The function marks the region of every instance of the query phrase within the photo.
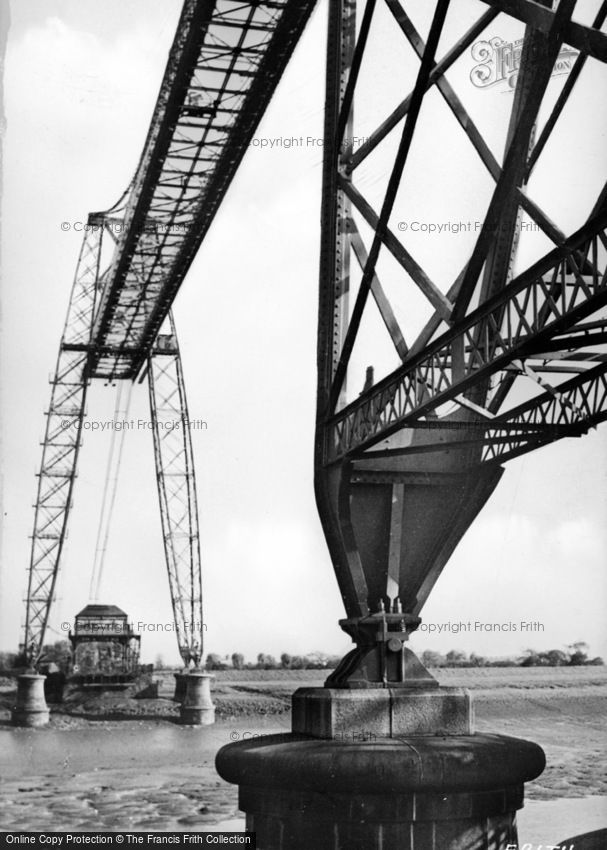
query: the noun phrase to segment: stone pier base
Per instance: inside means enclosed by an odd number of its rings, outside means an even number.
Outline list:
[[[197,670],[193,670],[185,675],[186,691],[181,707],[180,722],[185,725],[209,725],[215,723],[215,708],[211,698],[210,687],[210,682],[214,677],[210,674]]]
[[[45,699],[44,688],[45,676],[31,672],[20,675],[17,679],[17,695],[16,704],[12,712],[12,722],[14,726],[37,727],[46,725],[49,721],[49,710]]]
[[[410,689],[300,689],[293,697],[293,733],[237,742],[223,747],[216,757],[216,768],[223,779],[239,785],[239,806],[246,814],[247,832],[255,832],[258,850],[501,850],[517,844],[516,811],[523,806],[524,783],[538,777],[545,765],[544,753],[537,744],[509,737],[474,733],[471,699],[464,690],[436,688]]]
[[[240,808],[246,812],[247,831],[256,832],[258,850],[426,850],[504,850],[510,844],[517,844],[516,812],[523,804],[523,783],[539,775],[545,765],[543,751],[534,743],[497,735],[476,735],[452,737],[423,736],[361,743],[321,740],[292,734],[272,736],[228,745],[218,753],[216,764],[219,774],[227,781],[239,784]]]

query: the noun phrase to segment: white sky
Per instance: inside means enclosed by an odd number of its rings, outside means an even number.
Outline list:
[[[192,419],[205,419],[209,430],[192,432],[198,479],[205,595],[206,652],[272,653],[345,652],[350,644],[335,622],[344,614],[316,512],[312,488],[321,147],[313,144],[293,148],[251,149],[177,299],[175,309]],[[4,480],[4,517],[1,579],[0,647],[13,650],[19,640],[43,417],[82,234],[60,226],[85,221],[88,211],[110,208],[128,184],[139,157],[181,5],[177,0],[115,0],[102,4],[87,0],[21,0],[11,3],[11,26],[4,78],[5,116],[2,228],[2,461]],[[414,636],[412,648],[461,649],[492,655],[517,654],[527,647],[554,648],[582,639],[590,643],[593,654],[607,655],[605,537],[607,455],[604,426],[583,439],[558,443],[509,464],[500,485],[444,571],[422,614],[426,625],[449,622],[514,623],[517,631]],[[100,600],[122,607],[135,623],[167,623],[171,617],[156,495],[151,432],[129,433]],[[585,111],[589,101],[581,98],[565,126],[563,149],[550,152],[550,169],[538,178],[537,197],[562,227],[580,225],[599,186],[597,152],[605,149],[605,114]],[[88,433],[84,441],[67,546],[48,640],[61,637],[61,626],[87,603],[105,466],[106,437]],[[400,220],[478,218],[474,201],[487,190],[480,166],[454,168],[456,137],[441,152],[427,147],[444,139],[445,127],[429,128],[420,155],[409,169],[411,183],[394,210]],[[322,137],[326,0],[318,7],[258,133],[257,137]],[[436,280],[449,284],[467,247],[453,235],[417,235],[405,243]],[[474,61],[467,53],[452,81],[483,129],[490,135],[511,96],[502,91],[474,89],[467,78]],[[385,114],[396,94],[385,50],[368,78],[377,94],[359,125]],[[143,660],[178,659],[173,633],[143,635]],[[89,418],[103,420],[113,416],[114,391],[95,384],[89,396]],[[146,390],[135,388],[132,417],[148,419]],[[434,151],[438,163],[431,192],[419,169]],[[589,62],[589,86],[605,85],[604,69]],[[487,33],[513,39],[508,22],[497,20]],[[579,16],[585,20],[598,6],[593,0],[579,0]],[[521,633],[521,620],[543,623],[544,632]],[[472,16],[487,8],[482,3],[465,1]],[[373,174],[360,177],[372,197]],[[401,307],[419,319],[410,301]],[[457,174],[469,191],[457,190]]]

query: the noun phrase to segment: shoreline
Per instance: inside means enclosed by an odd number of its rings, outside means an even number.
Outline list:
[[[154,830],[206,831],[228,822],[234,830],[244,829],[243,815],[238,811],[237,788],[222,781],[214,770],[215,753],[225,744],[248,737],[290,731],[290,694],[298,685],[316,686],[314,677],[261,677],[218,679],[212,689],[219,716],[215,725],[201,727],[183,726],[178,723],[179,708],[166,694],[158,700],[127,700],[114,693],[108,703],[88,700],[69,715],[61,706],[53,706],[51,725],[40,729],[17,729],[10,725],[11,692],[0,692],[0,818],[0,830]],[[583,830],[590,830],[603,816],[607,824],[607,735],[603,720],[607,698],[607,674],[551,672],[513,679],[513,672],[493,674],[456,670],[443,679],[444,684],[459,684],[463,675],[474,698],[477,731],[504,734],[536,741],[545,749],[548,764],[541,777],[526,786],[526,807],[520,814],[521,838],[534,833],[539,843],[560,840]],[[577,821],[554,834],[561,812],[575,812]],[[599,800],[604,800],[606,812],[602,816]],[[317,677],[324,671],[308,671]]]

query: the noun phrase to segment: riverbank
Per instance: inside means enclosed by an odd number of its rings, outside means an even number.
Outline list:
[[[250,736],[290,731],[289,696],[297,686],[323,684],[323,671],[300,671],[296,678],[270,671],[229,671],[230,676],[217,675],[212,694],[218,709],[218,723],[209,727],[185,727],[178,724],[178,706],[170,700],[169,676],[158,700],[122,700],[118,694],[100,701],[90,698],[66,713],[65,707],[55,706],[49,728],[32,730],[11,728],[9,708],[14,695],[6,688],[1,696],[0,741],[0,829],[109,830],[129,829],[188,830],[202,831],[230,823],[235,828],[245,828],[237,803],[237,789],[223,782],[214,771],[215,752],[224,744]],[[607,824],[607,811],[602,824],[601,802],[607,793],[607,732],[603,721],[607,699],[607,671],[603,668],[528,670],[495,668],[488,670],[459,670],[437,671],[443,684],[468,686],[475,696],[477,730],[502,733],[537,741],[546,751],[548,765],[543,774],[526,788],[527,808],[520,814],[521,838],[533,827],[530,818],[555,828],[541,840],[546,843]],[[562,832],[558,818],[542,814],[548,807],[553,812],[567,809],[577,819]]]

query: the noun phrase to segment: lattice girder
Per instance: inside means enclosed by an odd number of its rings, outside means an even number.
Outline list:
[[[607,60],[607,36],[599,30],[607,17],[605,2],[590,27],[572,20],[576,0],[564,0],[554,9],[521,0],[497,1],[450,44],[444,35],[458,11],[458,0],[425,3],[426,35],[414,21],[422,6],[411,0],[336,0],[329,13],[318,350],[319,375],[315,465],[317,502],[348,616],[355,620],[381,607],[416,617],[455,546],[496,485],[501,462],[565,436],[579,436],[605,418],[604,363],[607,358],[607,206],[605,189],[593,199],[585,224],[569,233],[546,213],[533,196],[533,170],[549,140],[559,136],[561,114],[588,58]],[[491,192],[478,213],[481,224],[465,264],[446,286],[438,284],[417,256],[408,226],[395,228],[394,200],[405,204],[410,154],[427,114],[439,115],[437,102],[449,111],[454,132],[460,132]],[[527,23],[501,163],[448,74],[502,11]],[[387,19],[408,48],[407,59],[413,71],[393,107],[372,125],[356,123],[370,65],[368,56],[377,26],[385,36]],[[354,353],[359,376],[363,342],[368,364],[374,362],[373,338],[360,332],[371,309],[378,311],[399,363],[377,381],[370,365],[363,387],[352,385]],[[523,213],[554,247],[513,278],[512,267]],[[538,123],[554,65],[564,44],[579,49],[571,79]],[[407,338],[395,298],[405,289],[432,309],[416,338]],[[365,139],[356,150],[346,135],[358,126]],[[361,269],[357,278],[351,274],[350,257]],[[431,187],[433,177],[429,160],[426,181]],[[372,78],[379,94],[382,81]]]
[[[85,234],[78,262],[51,390],[37,491],[28,578],[25,625],[22,651],[28,666],[34,666],[40,658],[65,541],[80,446],[89,374],[89,357],[87,352],[74,352],[68,346],[90,344],[101,258],[103,228],[89,228]]]
[[[186,0],[170,54],[148,135],[131,190],[120,241],[100,301],[94,336],[94,375],[118,378],[135,377],[141,368],[182,281],[210,225],[315,4],[315,0],[282,0],[278,2],[233,3]]]
[[[148,359],[148,383],[157,481],[165,555],[179,651],[186,668],[192,661],[197,667],[203,655],[205,625],[203,621],[201,564],[196,485],[190,426],[180,354],[172,317],[169,313],[168,328],[159,335]]]

